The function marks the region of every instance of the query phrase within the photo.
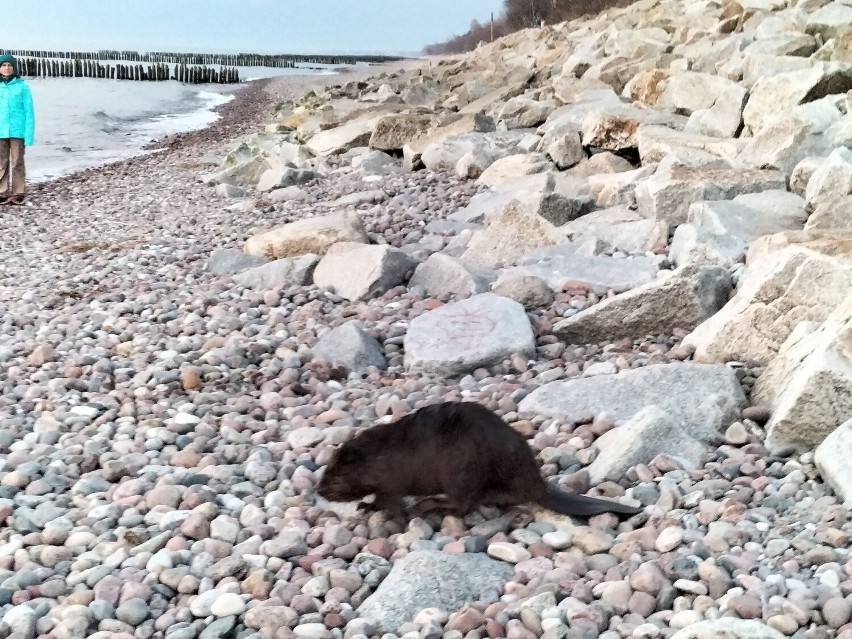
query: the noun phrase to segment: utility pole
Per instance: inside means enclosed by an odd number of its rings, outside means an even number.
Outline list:
[[[495,13],[491,12],[490,17],[490,41],[493,42],[494,38],[494,14]]]

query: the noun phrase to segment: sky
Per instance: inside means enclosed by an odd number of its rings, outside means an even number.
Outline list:
[[[425,45],[442,41],[467,31],[473,18],[486,23],[492,11],[497,17],[504,0],[113,0],[22,0],[3,11],[0,48],[86,51],[99,49],[162,50],[181,52],[334,53],[419,53]]]

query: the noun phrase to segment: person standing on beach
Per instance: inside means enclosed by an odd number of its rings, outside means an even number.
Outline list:
[[[32,146],[34,139],[34,111],[30,88],[18,74],[17,60],[12,55],[1,55],[0,60],[0,204],[23,204],[25,197],[25,175],[24,152],[25,146]]]

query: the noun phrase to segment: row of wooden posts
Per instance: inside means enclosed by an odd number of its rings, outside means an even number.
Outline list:
[[[19,74],[26,77],[80,77],[145,81],[158,81],[173,80],[190,84],[231,84],[240,82],[238,69],[232,67],[216,69],[212,67],[181,64],[175,64],[173,68],[168,64],[162,63],[147,65],[105,64],[92,60],[63,60],[22,57],[18,59]]]
[[[46,58],[62,60],[82,60],[149,63],[154,64],[161,63],[233,67],[258,67],[291,68],[299,64],[322,64],[333,65],[354,64],[359,61],[374,63],[396,61],[401,57],[376,55],[372,56],[276,54],[272,55],[245,53],[233,54],[186,53],[164,52],[150,52],[103,50],[91,52],[51,51],[43,50],[22,50],[0,50],[0,52],[28,58]]]

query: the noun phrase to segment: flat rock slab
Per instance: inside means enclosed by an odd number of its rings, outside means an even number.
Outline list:
[[[434,171],[448,170],[453,171],[461,158],[468,153],[482,154],[486,153],[492,156],[492,161],[504,156],[512,154],[523,134],[516,132],[492,132],[486,133],[474,132],[449,137],[428,146],[422,153],[422,161],[427,168]]]
[[[595,289],[612,290],[618,294],[654,281],[658,270],[657,260],[647,256],[635,256],[627,258],[618,258],[602,255],[585,255],[567,246],[563,254],[540,259],[509,269],[507,273],[536,276],[547,282],[555,292],[561,292],[566,282],[583,282]]]
[[[636,134],[639,153],[643,164],[659,162],[675,152],[695,152],[694,157],[699,157],[706,153],[708,161],[724,162],[724,158],[735,157],[745,144],[743,140],[704,135],[699,133],[679,131],[667,127],[656,125],[641,125]]]
[[[570,222],[559,228],[572,239],[580,240],[590,238],[597,238],[613,248],[630,253],[639,253],[649,251],[656,247],[665,246],[668,238],[668,227],[665,223],[645,218],[626,206],[621,205],[591,212]]]
[[[472,197],[467,206],[449,215],[447,219],[461,223],[472,223],[479,224],[483,222],[487,216],[497,213],[504,208],[509,201],[516,197],[515,193],[507,191],[485,191]]]
[[[748,248],[747,242],[737,237],[717,234],[691,223],[678,225],[673,235],[669,248],[669,257],[680,267],[695,265],[732,267],[745,256]]]
[[[416,614],[425,608],[436,608],[449,613],[457,612],[466,602],[482,599],[495,591],[500,592],[504,583],[510,579],[515,569],[510,564],[492,559],[481,553],[450,554],[439,551],[413,551],[394,564],[391,571],[376,590],[357,610],[358,615],[374,624],[379,633],[396,632],[403,623],[411,622]]]
[[[407,370],[448,375],[463,374],[481,367],[492,365],[517,353],[531,357],[535,350],[535,342],[532,329],[522,304],[493,293],[482,293],[461,301],[449,304],[423,314],[411,321],[404,342],[404,363]]]
[[[703,200],[729,200],[739,195],[770,190],[786,189],[786,176],[782,172],[756,169],[732,169],[685,166],[677,166],[668,170],[660,171],[636,186],[636,200],[639,209],[645,216],[675,225],[687,222],[688,213],[691,203]]]
[[[688,626],[673,634],[671,639],[785,639],[785,635],[757,620],[730,618],[721,618],[713,621],[702,621]]]
[[[337,127],[319,132],[309,140],[305,146],[316,156],[324,156],[341,154],[354,148],[368,145],[378,116],[362,116]]]
[[[707,201],[697,202],[691,205],[688,212],[688,221],[714,234],[734,237],[750,243],[759,237],[789,230],[801,230],[805,222],[804,202],[800,197],[801,205],[798,210],[785,211],[779,207],[778,209],[761,211],[736,201]],[[799,198],[794,194],[788,194],[794,198]]]
[[[248,254],[273,259],[298,256],[310,253],[324,255],[331,245],[340,242],[355,242],[368,243],[369,239],[361,219],[355,212],[341,212],[328,215],[304,219],[277,227],[249,238],[245,243],[244,252]]]
[[[519,411],[548,416],[557,416],[606,413],[618,423],[630,419],[647,406],[657,405],[694,439],[704,439],[716,436],[740,416],[741,409],[746,405],[746,399],[733,370],[725,365],[709,365],[689,363],[671,363],[624,371],[614,375],[604,375],[553,382],[537,389],[520,402]]]
[[[329,203],[329,207],[344,207],[351,206],[356,207],[363,204],[373,204],[385,201],[389,198],[388,194],[382,190],[371,190],[358,192],[345,195]]]

